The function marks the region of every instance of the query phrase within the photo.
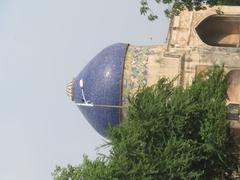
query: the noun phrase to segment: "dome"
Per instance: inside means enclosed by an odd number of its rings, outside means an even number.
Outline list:
[[[106,131],[109,126],[113,127],[119,124],[121,115],[121,109],[119,108],[107,107],[103,105],[121,106],[122,102],[121,100],[122,88],[122,84],[123,68],[125,56],[128,44],[118,43],[110,46],[101,51],[98,55],[93,58],[74,80],[73,87],[73,99],[77,104],[82,103],[84,98],[92,103],[100,106],[77,106],[80,110],[89,123],[93,126],[95,130],[103,136],[106,136]],[[82,95],[81,82],[83,86],[84,96]]]

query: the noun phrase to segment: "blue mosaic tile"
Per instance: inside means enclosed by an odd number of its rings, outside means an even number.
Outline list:
[[[122,73],[125,56],[128,44],[119,43],[108,47],[101,51],[98,55],[94,57],[80,73],[75,79],[73,92],[74,92],[73,98],[76,103],[82,103],[83,98],[81,93],[81,89],[79,83],[82,78],[84,82],[84,90],[86,99],[89,100],[95,104],[108,105],[121,105],[121,99]],[[109,126],[113,127],[119,124],[120,118],[121,109],[117,108],[95,107],[88,107],[78,106],[80,110],[89,123],[95,128],[95,130],[103,136],[106,136],[106,131]]]

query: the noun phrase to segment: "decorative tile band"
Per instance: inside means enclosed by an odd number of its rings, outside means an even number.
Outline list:
[[[122,93],[122,104],[127,106],[128,102],[128,95],[133,94],[137,91],[138,87],[147,83],[147,76],[148,72],[147,68],[148,58],[150,53],[150,49],[147,47],[129,46],[128,49],[125,59],[124,69]]]

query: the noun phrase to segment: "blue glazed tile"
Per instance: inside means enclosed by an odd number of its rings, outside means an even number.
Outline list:
[[[125,56],[128,44],[119,43],[108,47],[101,51],[98,55],[94,57],[80,73],[75,79],[74,84],[74,101],[77,103],[81,103],[83,98],[82,97],[81,90],[79,82],[82,78],[84,82],[84,90],[86,99],[90,101],[95,104],[108,105],[121,105],[121,95],[122,77],[122,73]],[[121,109],[117,108],[95,107],[88,107],[78,106],[80,110],[83,114],[87,120],[95,129],[99,133],[103,136],[106,136],[106,131],[109,126],[114,126],[118,125],[120,121],[120,117]]]

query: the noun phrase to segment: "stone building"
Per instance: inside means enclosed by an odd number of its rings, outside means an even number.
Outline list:
[[[185,87],[190,85],[196,73],[203,71],[214,65],[224,65],[225,70],[229,83],[227,104],[229,112],[229,119],[231,122],[231,129],[235,138],[235,142],[240,144],[240,123],[239,119],[240,87],[240,7],[236,6],[224,6],[220,8],[225,13],[219,16],[216,12],[216,7],[201,11],[185,11],[171,19],[166,43],[161,45],[147,46],[138,46],[126,44],[115,44],[106,48],[96,56],[89,63],[75,79],[68,84],[67,93],[77,105],[83,114],[89,122],[101,135],[105,136],[108,125],[114,126],[120,123],[122,119],[122,107],[128,105],[127,96],[134,93],[141,84],[153,85],[160,77],[177,78],[174,85],[182,85]]]

